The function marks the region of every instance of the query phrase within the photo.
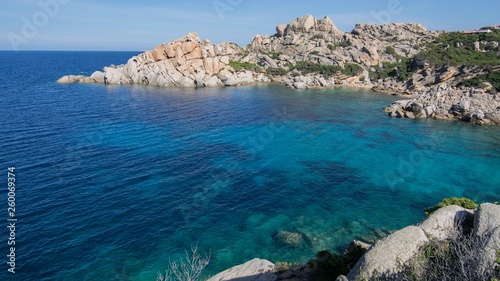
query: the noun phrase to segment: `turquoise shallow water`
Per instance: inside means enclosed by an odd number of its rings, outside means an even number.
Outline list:
[[[275,86],[210,89],[167,89],[140,86],[60,85],[53,82],[61,75],[82,70],[90,73],[104,65],[123,63],[131,53],[20,53],[15,57],[6,52],[0,53],[2,77],[0,107],[9,120],[0,127],[0,163],[17,166],[19,190],[18,272],[15,278],[0,271],[1,280],[153,280],[169,261],[181,258],[190,245],[197,243],[202,251],[211,251],[212,261],[205,273],[211,274],[256,257],[277,261],[305,262],[321,249],[340,250],[353,239],[374,239],[378,235],[416,223],[423,218],[422,211],[445,197],[464,196],[481,201],[499,201],[500,195],[500,132],[497,127],[482,127],[447,121],[390,119],[380,110],[396,98],[367,90],[339,89],[297,91]],[[312,245],[291,249],[277,246],[271,236],[278,230],[299,231],[311,238]],[[31,72],[25,78],[22,71],[8,72],[8,65]],[[54,62],[54,55],[66,58]],[[0,251],[7,252],[4,244]]]

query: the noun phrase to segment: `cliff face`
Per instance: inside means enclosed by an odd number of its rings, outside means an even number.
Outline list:
[[[185,37],[159,45],[154,50],[145,52],[130,59],[125,65],[105,67],[102,72],[98,70],[90,76],[66,76],[59,79],[59,83],[145,84],[166,87],[200,87],[233,86],[258,83],[274,83],[293,88],[316,88],[338,86],[370,87],[377,91],[395,95],[415,95],[410,102],[399,101],[384,110],[392,117],[458,119],[479,124],[500,124],[499,96],[495,89],[499,87],[489,84],[464,88],[473,78],[490,75],[491,71],[500,73],[500,64],[487,67],[464,65],[433,64],[419,58],[424,54],[433,59],[432,48],[441,50],[441,55],[447,56],[447,51],[454,53],[469,49],[473,45],[471,57],[487,54],[495,57],[495,52],[499,53],[499,42],[494,40],[463,43],[461,41],[436,45],[446,33],[429,31],[420,24],[387,24],[381,25],[357,24],[351,32],[341,32],[329,18],[316,19],[310,14],[276,27],[276,35],[256,35],[248,46],[240,47],[232,43],[213,44],[208,40],[201,41],[196,33],[189,33]],[[431,93],[439,92],[438,96]]]

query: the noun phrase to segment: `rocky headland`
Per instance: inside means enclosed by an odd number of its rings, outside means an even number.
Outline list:
[[[90,76],[70,75],[60,78],[57,83],[143,84],[165,87],[210,87],[250,85],[260,83],[274,83],[297,89],[319,88],[339,86],[352,87],[368,87],[380,92],[404,96],[405,100],[397,101],[383,110],[393,117],[419,118],[456,119],[477,124],[500,124],[500,96],[497,92],[500,88],[500,30],[494,30],[490,33],[480,34],[429,31],[420,24],[357,24],[351,32],[344,32],[338,29],[329,17],[317,19],[308,14],[287,24],[277,25],[275,35],[256,35],[248,46],[241,47],[233,43],[214,44],[207,40],[201,40],[195,32],[190,33],[182,38],[158,45],[154,49],[133,57],[124,65],[106,67],[101,71],[96,71]]]

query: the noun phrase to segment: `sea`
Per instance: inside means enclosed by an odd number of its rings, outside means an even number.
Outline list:
[[[105,66],[122,64],[139,52],[1,51],[0,59],[0,280],[153,280],[173,262],[181,263],[194,246],[202,256],[210,255],[210,262],[203,273],[203,278],[255,258],[266,259],[273,262],[305,263],[323,249],[341,253],[350,240],[374,241],[394,231],[422,220],[424,210],[447,197],[467,197],[480,202],[500,202],[500,127],[476,126],[457,121],[396,119],[388,117],[381,109],[399,98],[363,89],[294,90],[275,85],[186,89],[153,87],[141,85],[57,84],[56,80],[66,74],[89,75]],[[272,238],[280,231],[300,233],[308,242],[287,246]],[[9,185],[16,190],[9,194]],[[15,259],[12,271],[12,251]]]

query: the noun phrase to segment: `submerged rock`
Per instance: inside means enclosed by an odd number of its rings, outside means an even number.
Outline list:
[[[272,237],[275,243],[276,243],[280,246],[287,247],[295,248],[299,247],[302,243],[303,242],[303,238],[302,234],[293,232],[285,231],[280,231],[273,234]]]

